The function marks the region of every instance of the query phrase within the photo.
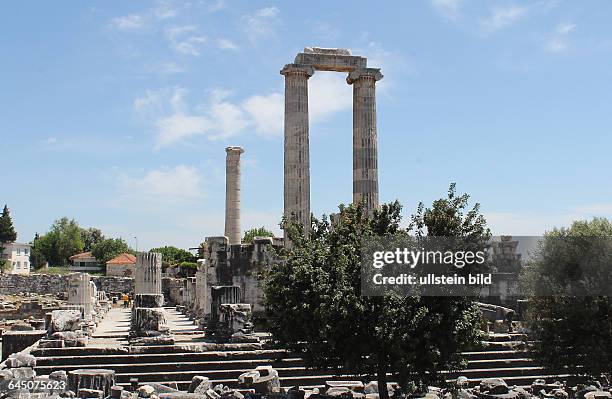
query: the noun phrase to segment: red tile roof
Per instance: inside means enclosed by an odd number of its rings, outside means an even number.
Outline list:
[[[84,259],[89,258],[93,258],[91,252],[84,252],[82,253],[76,254],[70,257],[69,259],[71,260]]]
[[[123,253],[114,258],[110,260],[106,263],[107,265],[122,264],[134,264],[134,266],[136,262],[136,258],[134,255],[127,253]]]

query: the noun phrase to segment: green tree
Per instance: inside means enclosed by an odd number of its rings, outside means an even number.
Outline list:
[[[104,265],[110,260],[123,253],[132,253],[132,251],[128,245],[123,239],[119,238],[107,238],[93,245],[91,250],[92,256],[94,256],[100,263]]]
[[[258,228],[254,228],[246,231],[242,240],[242,243],[251,243],[255,237],[273,237],[275,233],[273,233],[262,226],[262,227]]]
[[[55,221],[48,232],[37,239],[33,244],[32,251],[46,261],[55,266],[64,266],[68,265],[69,257],[83,251],[84,245],[81,235],[81,229],[75,220],[64,217]]]
[[[0,269],[4,270],[8,269],[10,265],[8,261],[1,259],[1,255],[4,253],[5,244],[16,241],[17,237],[17,234],[14,228],[10,212],[6,204],[5,205],[2,212],[0,218]]]
[[[42,249],[41,238],[38,233],[35,233],[34,239],[32,243],[30,254],[30,263],[35,270],[40,268],[45,265],[47,261],[45,257]]]
[[[154,248],[148,252],[156,252],[162,254],[162,259],[163,263],[167,266],[174,266],[182,262],[196,262],[196,257],[189,251],[172,246],[166,246],[162,247]]]
[[[81,234],[82,240],[84,244],[84,251],[91,251],[94,245],[104,240],[105,238],[100,229],[94,228],[93,227],[86,229],[81,229]]]
[[[16,241],[17,237],[17,234],[14,228],[11,216],[10,215],[10,211],[5,203],[2,213],[0,217],[0,244],[8,243]]]
[[[575,221],[570,228],[554,229],[547,233],[524,269],[523,280],[532,295],[528,303],[527,320],[532,336],[530,349],[536,360],[554,374],[567,373],[579,378],[598,378],[603,374],[609,374],[612,369],[612,301],[609,295],[612,284],[612,222],[603,218],[596,218],[590,221]]]
[[[361,249],[365,241],[387,236],[407,235],[408,231],[399,228],[401,204],[395,202],[384,206],[370,219],[365,218],[362,206],[340,207],[339,220],[332,227],[325,217],[320,221],[313,217],[310,233],[305,237],[297,225],[285,225],[292,244],[285,254],[286,260],[271,267],[264,279],[265,302],[275,343],[299,353],[310,367],[374,376],[378,382],[381,399],[387,399],[387,372],[405,388],[410,380],[421,387],[429,383],[444,381],[439,371],[460,369],[466,364],[460,352],[479,343],[481,336],[479,331],[480,311],[470,298],[442,298],[401,296],[393,292],[381,297],[361,297]],[[447,198],[434,202],[432,208],[426,210],[421,204],[411,227],[419,234],[438,234],[478,237],[485,241],[490,235],[484,219],[478,212],[478,204],[464,215],[463,211],[467,205],[468,195],[457,196],[452,185]]]

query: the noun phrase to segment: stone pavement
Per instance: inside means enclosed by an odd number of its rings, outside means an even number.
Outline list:
[[[111,309],[100,323],[93,334],[89,344],[91,346],[120,346],[128,344],[128,336],[130,328],[131,310],[119,307]],[[197,327],[193,322],[173,308],[165,308],[166,321],[170,328],[170,333],[176,335],[176,341],[189,341],[195,338],[201,338],[203,334],[199,332]]]

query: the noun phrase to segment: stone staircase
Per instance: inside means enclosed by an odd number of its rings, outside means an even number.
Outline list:
[[[68,371],[83,368],[102,368],[115,370],[117,383],[124,386],[129,385],[130,378],[138,378],[140,383],[149,382],[177,385],[178,389],[186,390],[192,378],[197,375],[209,377],[214,384],[222,384],[237,388],[237,376],[260,365],[271,365],[278,371],[282,387],[296,386],[311,387],[324,385],[326,380],[343,378],[315,370],[305,369],[303,360],[282,350],[243,348],[238,345],[212,351],[197,351],[187,346],[164,346],[97,348],[93,347],[79,348],[54,348],[34,349],[31,353],[37,357],[37,374],[42,375],[58,370]],[[448,380],[454,379],[461,375],[467,377],[475,386],[481,379],[495,377],[504,378],[509,385],[528,386],[536,379],[549,377],[527,357],[521,349],[524,336],[519,334],[491,334],[483,349],[465,353],[468,360],[467,369],[460,372],[445,373]]]

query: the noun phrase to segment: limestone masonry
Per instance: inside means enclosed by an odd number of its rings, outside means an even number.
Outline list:
[[[330,49],[311,47],[306,49],[295,57],[294,63],[285,65],[280,73],[285,76],[284,160],[284,214],[286,218],[297,220],[307,231],[310,226],[310,178],[309,145],[308,90],[308,80],[316,70],[325,71],[348,72],[347,83],[353,86],[353,203],[363,202],[366,213],[371,215],[379,206],[375,83],[383,77],[379,68],[367,68],[367,58],[359,56],[353,56],[348,49]]]

